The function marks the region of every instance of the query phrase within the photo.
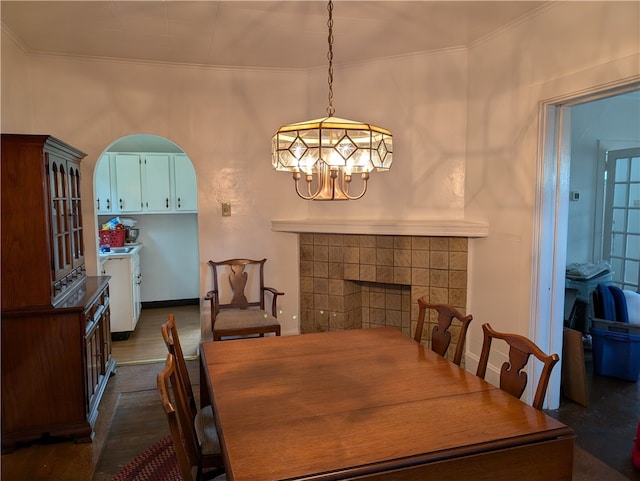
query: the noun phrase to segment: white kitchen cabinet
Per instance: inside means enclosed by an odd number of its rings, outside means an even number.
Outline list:
[[[110,286],[111,298],[110,302],[111,308],[111,332],[126,333],[134,331],[140,315],[141,306],[140,289],[141,283],[139,247],[136,247],[130,254],[111,254],[107,255],[103,265],[103,270],[105,275],[111,276]]]
[[[140,264],[140,258],[139,254],[137,254],[131,258],[132,266],[132,280],[133,284],[132,288],[133,302],[133,317],[136,321],[135,322],[137,325],[137,320],[139,319],[141,311],[141,290],[142,278]]]
[[[105,215],[123,213],[130,214],[197,213],[197,185],[195,171],[191,162],[186,154],[149,153],[121,153],[105,154],[96,167],[96,183],[97,215]],[[102,200],[110,196],[110,201]]]
[[[117,204],[115,208],[116,212],[126,212],[128,213],[141,212],[143,204],[142,202],[141,173],[141,155],[137,154],[127,154],[119,153],[115,155],[115,175],[117,199]]]
[[[197,212],[197,184],[195,170],[190,160],[187,155],[177,154],[174,157],[175,202],[175,210],[182,212]]]
[[[96,198],[96,208],[98,215],[106,215],[110,214],[114,211],[113,206],[112,189],[111,160],[109,154],[106,154],[101,157],[96,166],[95,180],[96,190],[95,194]]]
[[[171,191],[171,166],[169,154],[144,154],[142,187],[143,189],[143,212],[160,212],[165,213],[171,211],[173,202]]]

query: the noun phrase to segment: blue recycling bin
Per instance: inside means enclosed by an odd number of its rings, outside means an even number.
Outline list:
[[[594,373],[599,375],[618,378],[630,381],[637,381],[640,374],[640,334],[634,334],[627,332],[617,332],[614,330],[591,328]]]

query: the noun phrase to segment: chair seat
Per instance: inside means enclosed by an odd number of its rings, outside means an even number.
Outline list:
[[[202,455],[204,456],[212,454],[220,454],[221,450],[220,443],[215,424],[212,406],[208,405],[200,409],[196,414],[194,422],[198,439],[200,443]]]
[[[216,317],[214,328],[215,331],[233,331],[245,329],[253,327],[264,328],[275,326],[279,326],[277,319],[266,311],[254,309],[246,309],[244,310],[235,310],[221,311]]]

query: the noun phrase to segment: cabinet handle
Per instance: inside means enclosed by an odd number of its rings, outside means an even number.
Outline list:
[[[181,200],[178,196],[177,202],[178,200],[178,205],[177,205],[179,209],[181,206]]]
[[[97,210],[100,210],[100,199],[97,199]]]
[[[169,208],[169,198],[166,198],[166,208]]]
[[[107,210],[110,210],[110,199],[108,199],[106,200]]]
[[[121,197],[119,200],[120,209],[123,209],[123,201]]]

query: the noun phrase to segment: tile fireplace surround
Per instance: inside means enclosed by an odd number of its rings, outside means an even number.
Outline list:
[[[417,299],[423,295],[431,302],[451,304],[464,314],[466,309],[468,244],[468,237],[311,233],[299,233],[301,333],[392,325],[412,336],[418,316]],[[424,342],[429,342],[436,318],[432,315],[424,329]],[[455,322],[452,328],[453,340],[457,339]],[[455,344],[448,350],[452,356],[455,351]]]

